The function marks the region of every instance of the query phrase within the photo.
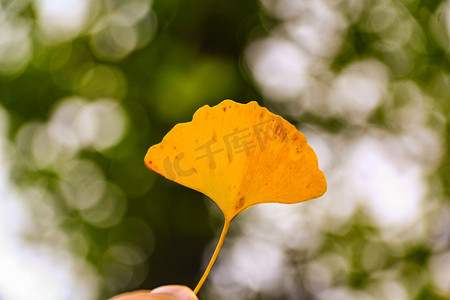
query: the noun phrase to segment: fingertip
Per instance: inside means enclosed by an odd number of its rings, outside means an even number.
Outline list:
[[[113,297],[108,300],[134,300],[147,299],[150,294],[151,291],[149,290],[136,290],[138,291],[134,291],[121,294]]]
[[[169,285],[167,286],[162,286],[152,290],[150,294],[169,294],[175,296],[181,300],[198,300],[197,296],[194,293],[191,289],[185,286],[177,285]]]

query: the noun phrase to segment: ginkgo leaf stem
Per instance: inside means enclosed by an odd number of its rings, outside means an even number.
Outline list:
[[[221,233],[219,240],[211,259],[205,271],[195,289],[194,288],[194,293],[197,294],[205,281],[210,272],[213,265],[217,258],[230,225],[230,221],[226,220],[225,221],[224,226]]]

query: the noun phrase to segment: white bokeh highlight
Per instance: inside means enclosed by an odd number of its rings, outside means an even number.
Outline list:
[[[69,252],[68,246],[60,245],[57,249],[44,244],[37,245],[25,241],[21,236],[26,232],[34,227],[32,213],[26,203],[28,197],[32,197],[36,201],[40,201],[39,193],[29,193],[19,190],[9,181],[10,163],[12,154],[10,146],[5,137],[8,126],[8,119],[6,114],[0,106],[0,163],[2,167],[0,171],[0,264],[1,268],[0,277],[0,298],[7,300],[18,300],[35,299],[58,300],[93,299],[97,297],[99,285],[99,279],[92,266],[88,265],[83,258],[75,256]],[[43,221],[49,223],[50,227],[64,238],[64,234],[57,229],[54,223],[57,217],[51,208],[47,210],[44,202],[37,208],[48,213],[42,215]]]
[[[91,0],[35,0],[35,5],[38,17],[37,21],[40,28],[45,37],[47,42],[61,42],[72,39],[78,35],[83,29],[86,24],[88,17],[89,10],[91,9]]]

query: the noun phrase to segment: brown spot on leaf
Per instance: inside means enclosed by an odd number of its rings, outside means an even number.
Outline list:
[[[226,107],[223,107],[223,111],[226,112]]]
[[[245,202],[245,198],[243,197],[241,197],[235,207],[236,210],[238,210],[243,207],[243,206]]]
[[[275,134],[277,135],[281,135],[282,130],[282,126],[281,128],[280,124],[277,124],[275,128]]]

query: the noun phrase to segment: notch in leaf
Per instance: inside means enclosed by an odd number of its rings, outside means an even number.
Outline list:
[[[319,170],[317,156],[302,133],[286,120],[270,112],[253,101],[246,104],[240,104],[230,100],[226,100],[213,107],[204,106],[197,110],[191,122],[178,124],[163,138],[162,142],[151,147],[148,151],[144,160],[147,167],[171,180],[207,195],[218,205],[225,217],[224,227],[217,246],[208,266],[194,291],[198,293],[217,257],[231,222],[239,213],[252,206],[261,203],[298,203],[316,198],[324,194],[327,188],[326,180],[323,172]]]

